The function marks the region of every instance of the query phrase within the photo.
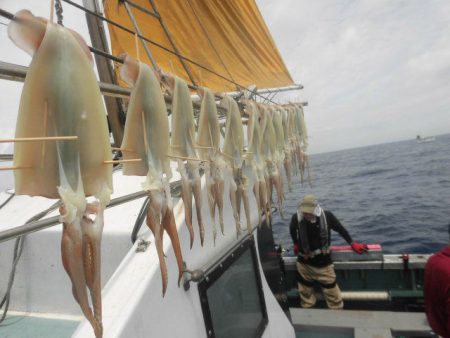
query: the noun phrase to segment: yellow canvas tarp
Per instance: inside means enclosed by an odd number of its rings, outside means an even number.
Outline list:
[[[177,56],[153,44],[148,43],[149,48],[158,66],[166,72],[175,74],[196,85],[208,87],[215,91],[233,91],[237,89],[236,85],[224,79],[229,79],[245,87],[255,84],[259,89],[292,85],[293,81],[284,64],[254,0],[153,0],[155,6],[166,26],[169,33],[181,55],[221,75],[216,75],[189,62],[185,61],[194,81],[192,81]],[[158,19],[136,8],[129,6],[143,35],[174,52],[174,48]],[[136,57],[136,44],[134,35],[108,23],[113,54],[117,55],[126,52]],[[134,32],[135,30],[123,4],[117,0],[104,0],[105,17],[126,27]],[[131,1],[153,12],[151,0],[133,0]],[[142,45],[139,43],[139,59],[151,65]]]

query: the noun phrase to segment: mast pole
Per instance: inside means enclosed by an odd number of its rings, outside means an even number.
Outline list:
[[[122,142],[124,131],[123,122],[120,117],[125,115],[122,109],[121,99],[105,96],[104,99],[108,115],[108,119],[112,132],[115,146],[120,146]],[[90,36],[93,47],[106,52],[109,54],[109,48],[103,24],[103,22],[96,17],[86,13],[86,18]],[[117,84],[111,61],[94,53],[95,59],[99,76],[101,82],[109,84]],[[100,15],[99,5],[97,0],[83,0],[83,5],[88,9]]]

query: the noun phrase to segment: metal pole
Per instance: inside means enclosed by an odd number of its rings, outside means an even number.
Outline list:
[[[86,12],[86,19],[93,47],[98,49],[94,55],[100,80],[105,83],[113,84],[117,83],[113,69],[112,63],[104,57],[98,56],[104,53],[109,55],[109,49],[103,24],[103,21],[94,16],[90,15]],[[124,118],[120,117],[125,115],[123,111],[120,99],[111,97],[105,97],[105,103],[106,107],[115,145],[119,147],[122,142],[124,131],[123,123]],[[100,13],[98,1],[96,0],[83,0],[83,5],[89,10],[98,14]]]
[[[15,81],[20,82],[24,82],[28,69],[28,67],[13,64],[0,61],[0,79]],[[119,97],[128,98],[131,93],[130,89],[125,88],[120,86],[102,82],[98,82],[101,93],[106,96],[115,97]]]
[[[159,12],[158,14],[154,9],[154,12],[152,12],[148,10],[142,6],[133,2],[129,0],[123,0],[121,1],[126,2],[133,7],[149,15],[158,19],[160,18]]]
[[[0,232],[0,242],[2,242],[13,239],[13,238],[24,235],[44,229],[60,224],[59,216],[54,216],[52,217],[22,225],[11,229]],[[140,191],[113,199],[107,207],[109,208],[138,199],[144,197],[148,195],[148,191]],[[174,182],[170,184],[172,188],[173,187],[180,182]]]
[[[139,28],[131,10],[127,2],[122,2],[125,7],[129,16],[130,20],[131,20],[134,27],[135,31],[139,36],[140,40],[144,47],[146,53],[149,58],[154,69],[158,69],[157,63],[153,57],[152,53],[151,53],[146,41],[140,37],[143,36],[143,35]]]
[[[301,90],[304,88],[303,85],[299,84],[296,84],[294,85],[284,87],[274,88],[261,89],[256,91],[257,94],[265,94],[272,93],[277,92],[275,93],[287,91]]]
[[[24,66],[12,64],[0,61],[0,79],[15,81],[20,82],[24,82],[28,68]],[[131,95],[131,90],[117,85],[102,82],[98,82],[101,93],[105,96],[112,97],[127,98]],[[172,98],[166,94],[164,97],[166,104],[172,104]],[[193,102],[194,109],[200,109],[201,105],[201,102]],[[226,110],[218,105],[217,104],[217,108],[219,112],[226,112]]]
[[[178,56],[181,55],[181,54],[176,45],[174,40],[169,31],[162,17],[158,11],[155,4],[154,0],[149,0],[154,12],[155,12],[164,31],[168,39],[177,55],[178,58],[187,74],[188,74],[189,78],[194,86],[197,86],[193,76],[190,70],[190,69],[185,62],[185,60]]]

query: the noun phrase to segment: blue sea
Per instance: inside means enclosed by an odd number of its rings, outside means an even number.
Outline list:
[[[292,255],[292,244],[288,228],[291,215],[295,212],[299,202],[305,194],[314,194],[323,208],[332,211],[352,235],[354,241],[381,244],[384,253],[431,253],[439,250],[449,241],[448,228],[450,221],[450,134],[435,137],[434,141],[421,143],[411,140],[320,154],[310,156],[310,168],[312,179],[312,189],[306,182],[301,185],[299,177],[294,177],[293,192],[286,191],[285,212],[285,220],[277,213],[273,221],[273,230],[276,243],[282,244],[283,248],[288,249],[287,255]],[[346,243],[338,234],[332,231],[332,245],[345,245]]]

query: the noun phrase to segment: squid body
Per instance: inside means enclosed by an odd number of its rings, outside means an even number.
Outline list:
[[[265,122],[265,126],[264,139],[262,147],[266,162],[267,171],[268,177],[268,194],[270,202],[272,201],[272,194],[274,186],[277,193],[277,197],[278,207],[282,215],[283,190],[282,189],[280,175],[277,163],[277,158],[278,154],[277,147],[277,137],[273,122],[274,116],[274,111],[272,107],[267,106],[261,111],[263,111]]]
[[[200,88],[199,93],[202,99],[198,125],[197,140],[199,158],[205,161],[206,180],[209,208],[212,220],[213,228],[213,237],[215,242],[217,234],[215,219],[215,211],[217,206],[219,213],[219,222],[222,234],[224,233],[223,208],[224,181],[223,170],[225,164],[220,153],[220,130],[217,109],[213,92],[206,88]]]
[[[266,212],[267,198],[267,187],[264,173],[265,167],[265,163],[261,153],[261,136],[259,124],[259,113],[255,103],[250,100],[245,101],[247,107],[246,111],[249,116],[247,127],[247,131],[248,147],[250,155],[250,164],[254,178],[254,182],[253,191],[256,199],[258,212],[258,222],[261,226],[261,215]]]
[[[182,197],[185,209],[185,221],[190,233],[190,247],[192,248],[194,238],[194,234],[192,222],[192,196],[194,197],[201,244],[203,247],[204,237],[204,226],[201,211],[201,180],[199,170],[199,165],[200,161],[197,156],[196,150],[195,133],[195,126],[192,103],[188,86],[185,81],[175,76],[171,77],[165,75],[166,80],[172,92],[172,122],[170,152],[174,157],[178,159],[178,171],[180,172],[182,184]]]
[[[14,154],[14,165],[24,169],[15,171],[15,188],[17,194],[55,198],[61,198],[62,202],[60,221],[64,224],[61,246],[63,265],[70,278],[74,297],[79,304],[83,313],[93,327],[96,337],[102,337],[101,284],[101,264],[100,249],[103,224],[103,212],[110,199],[112,191],[112,166],[103,163],[111,158],[111,153],[106,114],[95,75],[92,69],[93,61],[86,43],[76,32],[34,16],[27,9],[16,13],[16,20],[11,22],[8,28],[8,33],[13,42],[33,57],[24,83],[17,121],[16,138],[60,136],[77,136],[76,140],[41,141],[16,143]],[[91,297],[92,309],[89,303],[88,289]],[[87,203],[85,196],[93,196]]]
[[[146,222],[154,235],[156,248],[160,264],[162,279],[162,292],[164,297],[166,290],[168,277],[163,248],[163,235],[165,230],[170,237],[175,254],[179,270],[178,283],[180,283],[183,269],[183,261],[180,244],[174,217],[169,181],[172,176],[168,157],[169,147],[169,129],[166,106],[159,82],[155,74],[147,65],[136,60],[126,55],[124,64],[121,68],[120,73],[122,78],[133,87],[128,108],[123,140],[121,148],[125,160],[130,159],[142,159],[138,162],[124,162],[123,167],[123,175],[130,175],[147,176],[142,188],[148,192],[149,200]]]
[[[282,108],[281,111],[282,122],[284,142],[284,165],[288,186],[290,193],[292,190],[292,153],[291,146],[289,140],[289,136],[288,115],[288,111],[284,108]]]
[[[251,233],[251,226],[250,211],[248,195],[248,178],[243,174],[244,154],[244,135],[243,126],[239,109],[237,102],[229,96],[225,95],[221,101],[220,105],[226,109],[226,121],[224,142],[223,149],[224,159],[232,170],[232,178],[230,181],[230,197],[236,228],[236,234],[238,238],[241,231],[240,220],[240,213],[241,201],[243,202],[247,225],[247,232]]]
[[[279,107],[271,109],[272,115],[272,121],[273,127],[275,134],[275,146],[273,158],[273,164],[276,168],[277,176],[275,180],[275,185],[277,193],[278,201],[278,205],[280,213],[283,218],[283,206],[282,204],[284,200],[284,186],[282,172],[283,163],[285,158],[284,147],[284,134],[282,122],[282,113]]]

